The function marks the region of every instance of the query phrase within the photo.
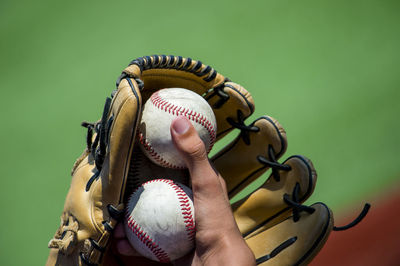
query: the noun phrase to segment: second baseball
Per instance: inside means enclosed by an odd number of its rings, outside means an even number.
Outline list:
[[[128,240],[135,249],[144,256],[152,260],[166,263],[177,259],[185,255],[194,248],[195,228],[195,216],[191,189],[181,184],[168,179],[155,179],[145,183],[136,190],[131,196],[128,202],[126,209],[125,229]]]

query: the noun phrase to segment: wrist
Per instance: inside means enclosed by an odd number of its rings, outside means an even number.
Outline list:
[[[199,254],[203,265],[211,266],[212,265],[231,265],[233,266],[238,265],[243,265],[248,266],[255,265],[255,259],[254,255],[239,232],[226,232],[217,234],[213,242],[209,244],[202,254]]]

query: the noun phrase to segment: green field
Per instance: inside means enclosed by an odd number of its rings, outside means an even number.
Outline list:
[[[134,58],[154,54],[171,54],[194,58],[212,66],[224,75],[248,89],[255,99],[256,110],[249,122],[265,113],[277,119],[287,131],[289,147],[284,159],[293,154],[302,154],[312,159],[319,175],[315,193],[308,202],[321,201],[327,203],[336,214],[351,206],[360,206],[400,179],[400,125],[399,121],[400,109],[400,2],[387,0],[319,1],[315,0],[297,1],[156,1],[15,1],[3,0],[0,4],[0,109],[3,116],[1,135],[1,157],[2,181],[0,197],[1,214],[0,265],[43,265],[47,257],[47,243],[57,228],[65,196],[69,186],[71,167],[84,148],[86,130],[79,125],[82,120],[95,121],[100,117],[105,99],[115,87],[115,81],[124,67]]]

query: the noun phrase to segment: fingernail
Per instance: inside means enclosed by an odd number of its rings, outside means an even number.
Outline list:
[[[175,118],[172,123],[172,127],[176,133],[180,134],[181,135],[187,132],[190,127],[191,123],[186,117],[180,116],[176,118]]]

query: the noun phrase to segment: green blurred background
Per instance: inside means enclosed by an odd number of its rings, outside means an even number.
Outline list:
[[[285,158],[293,154],[302,154],[312,159],[319,175],[316,191],[308,202],[322,201],[328,204],[337,215],[352,206],[358,211],[365,202],[381,196],[381,191],[400,182],[399,150],[400,48],[400,2],[386,0],[290,1],[286,0],[256,1],[106,1],[3,1],[0,5],[0,86],[2,94],[0,108],[3,119],[1,129],[1,154],[2,184],[0,188],[1,219],[0,240],[0,265],[43,265],[48,255],[47,243],[59,225],[59,219],[70,180],[69,172],[75,160],[85,147],[85,129],[79,126],[82,120],[95,121],[100,117],[105,98],[114,88],[115,81],[124,67],[134,58],[154,54],[171,54],[194,58],[212,66],[224,75],[251,91],[256,103],[256,111],[249,121],[266,114],[278,119],[287,132],[289,145]]]

